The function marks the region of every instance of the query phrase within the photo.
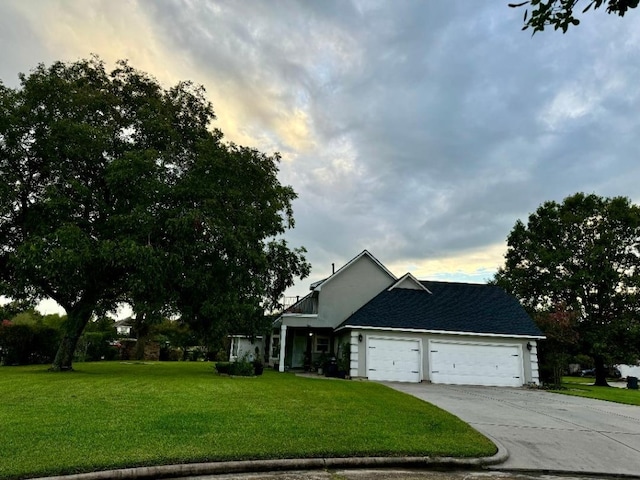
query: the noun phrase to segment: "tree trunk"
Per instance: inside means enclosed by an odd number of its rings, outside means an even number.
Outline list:
[[[73,370],[72,363],[75,351],[80,337],[93,312],[93,307],[83,306],[68,310],[67,315],[67,322],[65,323],[63,336],[50,370],[53,371],[68,371]]]
[[[605,366],[603,357],[595,355],[594,357],[595,375],[595,384],[593,385],[600,386],[604,386],[608,387],[607,379],[606,378],[607,374],[607,370]]]
[[[139,313],[135,315],[134,324],[134,330],[136,334],[137,338],[135,351],[134,355],[136,360],[144,360],[146,342],[149,331],[149,327],[145,320],[147,315]]]

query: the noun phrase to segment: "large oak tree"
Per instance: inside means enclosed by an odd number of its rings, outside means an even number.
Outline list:
[[[57,62],[49,66],[39,65],[27,75],[21,74],[19,88],[0,87],[0,293],[18,299],[33,301],[49,296],[66,309],[67,319],[62,340],[52,367],[56,370],[70,369],[77,341],[92,315],[112,310],[121,302],[130,303],[141,321],[162,313],[177,313],[189,322],[204,329],[222,325],[228,329],[247,318],[256,319],[298,275],[304,277],[310,272],[302,249],[291,248],[277,237],[293,226],[291,203],[296,196],[292,187],[281,185],[277,177],[279,156],[223,142],[221,132],[210,127],[215,115],[203,89],[185,81],[165,90],[155,79],[120,60],[111,72],[95,57],[71,63]]]
[[[579,193],[565,199],[562,203],[547,201],[529,216],[527,224],[518,221],[509,235],[505,266],[498,271],[495,281],[517,297],[530,312],[558,312],[558,306],[578,317],[577,330],[582,351],[593,358],[596,368],[596,385],[606,385],[605,362],[627,361],[638,356],[638,333],[640,329],[640,303],[639,299],[640,277],[640,208],[624,197],[605,198],[592,194]]]

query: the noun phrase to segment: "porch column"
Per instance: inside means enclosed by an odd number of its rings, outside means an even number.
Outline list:
[[[359,376],[359,341],[357,332],[352,331],[350,338],[350,358],[349,375],[353,378]]]
[[[285,372],[285,354],[286,340],[286,336],[287,326],[283,324],[281,325],[280,340],[280,344],[279,367],[279,372]]]
[[[530,341],[532,348],[529,354],[530,358],[531,370],[531,382],[536,385],[540,385],[539,376],[539,368],[537,350],[537,341]]]

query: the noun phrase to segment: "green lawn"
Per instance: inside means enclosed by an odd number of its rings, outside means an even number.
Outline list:
[[[591,398],[632,405],[640,406],[640,390],[629,390],[625,388],[605,387],[597,387],[593,385],[595,379],[588,377],[563,377],[563,386],[567,389],[554,391],[557,393]],[[615,381],[609,380],[610,384]]]
[[[101,362],[75,365],[76,372],[50,374],[44,366],[0,367],[0,478],[6,478],[67,473],[132,466],[241,459],[388,455],[485,456],[495,453],[495,445],[457,418],[427,403],[375,383],[304,378],[268,371],[258,378],[232,378],[215,375],[212,363],[131,363]]]

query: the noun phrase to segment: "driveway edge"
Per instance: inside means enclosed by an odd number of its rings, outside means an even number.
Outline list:
[[[443,457],[365,457],[290,459],[235,461],[166,465],[130,468],[100,471],[69,475],[46,477],[32,480],[96,480],[125,479],[163,478],[173,478],[208,475],[259,472],[299,470],[319,470],[332,469],[404,467],[423,468],[436,466],[442,468],[447,467],[479,469],[483,467],[502,463],[508,459],[508,451],[497,442],[491,438],[498,448],[498,452],[490,457],[465,458]]]

